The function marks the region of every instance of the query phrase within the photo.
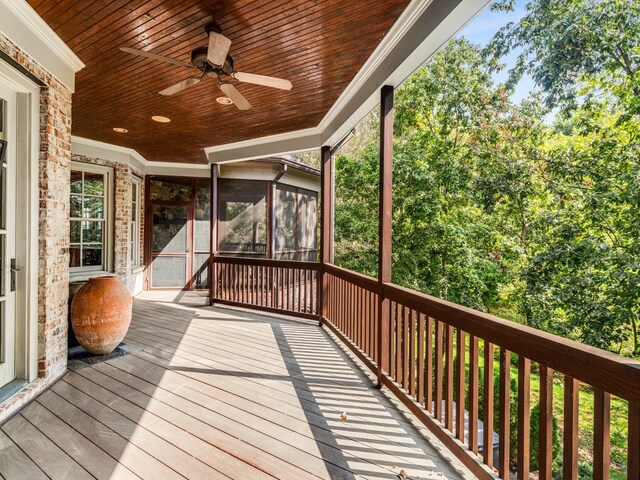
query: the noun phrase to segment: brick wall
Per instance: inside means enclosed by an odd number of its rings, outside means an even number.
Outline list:
[[[71,91],[57,80],[7,38],[0,34],[0,50],[16,61],[44,84],[40,90],[40,147],[38,181],[39,187],[39,220],[38,243],[40,258],[38,269],[38,371],[39,379],[17,395],[0,405],[0,421],[14,411],[66,371],[67,358],[67,324],[69,213],[69,187],[71,124]]]
[[[116,276],[128,287],[132,294],[140,293],[136,290],[137,279],[143,273],[132,271],[129,248],[129,224],[131,219],[132,177],[135,176],[141,179],[140,232],[141,243],[140,252],[143,253],[144,237],[144,210],[143,206],[144,198],[144,174],[130,165],[102,159],[73,154],[72,161],[104,166],[114,169],[114,195],[112,208],[113,218],[113,265]]]

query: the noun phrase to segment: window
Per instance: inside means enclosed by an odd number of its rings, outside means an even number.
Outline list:
[[[113,172],[111,168],[72,162],[70,188],[71,192],[70,199],[71,208],[70,217],[70,272],[95,271],[108,271],[111,267],[110,241],[112,224],[111,219],[111,195],[113,179]]]
[[[132,177],[131,190],[131,215],[129,229],[129,255],[131,268],[137,268],[140,264],[140,231],[141,227],[140,222],[141,194],[141,180],[137,177]]]

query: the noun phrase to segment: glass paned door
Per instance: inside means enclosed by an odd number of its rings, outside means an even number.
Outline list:
[[[18,267],[15,263],[16,254],[15,247],[15,199],[16,195],[15,158],[15,123],[16,93],[11,89],[0,83],[0,147],[2,151],[0,158],[0,388],[15,379],[15,333],[16,321],[15,302]]]
[[[189,248],[191,207],[183,205],[153,205],[152,210],[152,236],[151,240],[152,246],[151,283],[152,288],[189,288],[190,252]]]

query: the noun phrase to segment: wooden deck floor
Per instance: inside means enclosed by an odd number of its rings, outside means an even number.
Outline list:
[[[143,478],[161,480],[177,478],[288,479],[312,479],[397,478],[402,469],[411,478],[472,478],[461,465],[445,460],[446,451],[413,425],[410,415],[373,385],[371,380],[325,331],[315,325],[225,308],[198,307],[198,297],[185,298],[181,304],[171,302],[175,295],[146,293],[135,299],[133,323],[125,341],[132,353],[95,365],[70,372],[0,428],[0,473],[4,479],[89,478],[112,479]]]

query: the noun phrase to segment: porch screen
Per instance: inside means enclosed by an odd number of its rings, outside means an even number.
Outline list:
[[[243,180],[220,179],[219,184],[219,249],[222,254],[229,253],[236,254],[259,255],[266,255],[267,233],[267,182]]]
[[[277,185],[275,200],[275,258],[312,261],[316,260],[317,241],[316,236],[317,228],[317,193],[307,190],[284,185]]]

